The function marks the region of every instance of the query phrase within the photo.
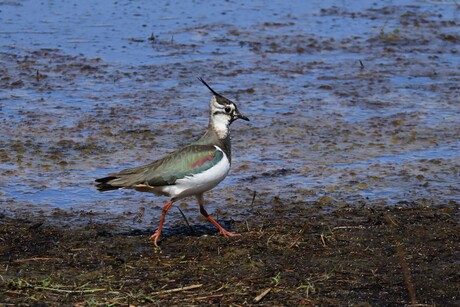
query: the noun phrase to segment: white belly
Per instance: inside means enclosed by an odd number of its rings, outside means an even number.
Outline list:
[[[176,199],[180,199],[185,197],[202,193],[207,191],[213,188],[224,179],[227,175],[230,169],[230,164],[228,158],[223,151],[223,157],[220,162],[211,168],[202,173],[196,174],[191,176],[187,176],[183,178],[176,181],[175,185],[161,187],[163,193],[165,193]],[[217,146],[215,147],[221,151]]]

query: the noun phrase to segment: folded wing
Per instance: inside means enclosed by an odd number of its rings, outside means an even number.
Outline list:
[[[168,155],[161,159],[147,165],[126,169],[119,172],[110,174],[108,177],[97,179],[98,184],[96,185],[99,191],[104,191],[116,189],[124,187],[129,188],[133,188],[139,185],[146,185],[156,187],[176,184],[176,180],[189,176],[203,172],[217,164],[224,156],[223,152],[212,145],[189,145],[172,154]]]

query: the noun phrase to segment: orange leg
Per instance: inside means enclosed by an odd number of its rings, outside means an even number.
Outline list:
[[[203,195],[198,195],[197,198],[198,201],[200,206],[200,213],[205,217],[216,227],[217,227],[221,234],[225,237],[231,237],[240,236],[240,234],[234,232],[230,232],[225,229],[220,225],[219,225],[217,221],[212,218],[207,212],[204,207],[204,202]]]
[[[164,206],[162,211],[162,215],[160,219],[159,227],[158,228],[155,232],[150,238],[152,241],[153,239],[154,245],[155,247],[159,247],[158,246],[157,242],[161,235],[163,224],[165,220],[165,215],[166,217],[167,212],[172,205],[173,203],[173,201],[169,200]]]

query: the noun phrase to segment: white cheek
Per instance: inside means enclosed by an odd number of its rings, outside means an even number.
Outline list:
[[[230,119],[228,116],[220,114],[219,114],[215,116],[214,117],[213,124],[215,131],[216,131],[220,138],[224,138],[227,136],[228,132],[228,128]]]

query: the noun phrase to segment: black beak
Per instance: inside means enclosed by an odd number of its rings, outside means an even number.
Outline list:
[[[240,119],[242,119],[246,121],[250,121],[249,118],[241,114],[237,114],[236,117]]]
[[[249,118],[240,113],[238,110],[235,110],[235,112],[233,116],[234,116],[234,119],[242,119],[246,121],[250,121]]]

